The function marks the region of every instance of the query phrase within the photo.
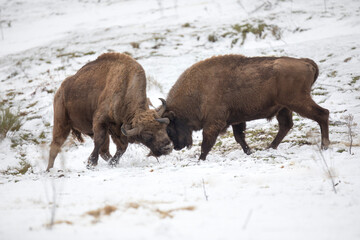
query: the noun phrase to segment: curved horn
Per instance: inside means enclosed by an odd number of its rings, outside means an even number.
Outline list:
[[[162,123],[169,124],[170,122],[169,118],[161,118],[157,119],[154,119],[160,123]]]
[[[160,106],[157,110],[156,108],[156,112],[157,112],[159,116],[162,116],[166,109],[166,101],[162,98],[158,98],[161,100],[162,104],[162,106]]]
[[[124,124],[121,126],[121,130],[122,134],[128,137],[130,137],[138,134],[139,130],[138,128],[134,128],[132,129],[126,130]]]

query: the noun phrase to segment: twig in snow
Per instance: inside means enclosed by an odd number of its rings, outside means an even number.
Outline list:
[[[4,40],[3,28],[2,27],[1,13],[1,8],[0,11],[0,27],[1,35],[1,39]]]
[[[63,188],[60,185],[60,191],[57,187],[55,181],[54,176],[48,176],[47,178],[50,180],[52,192],[49,193],[48,190],[46,182],[44,183],[45,195],[49,204],[50,216],[50,221],[46,226],[47,228],[51,230],[54,225],[56,224],[55,219],[56,215],[57,207],[59,203],[59,197],[57,193],[58,191],[61,192]],[[43,146],[42,144],[42,157],[45,162],[46,162],[46,155],[47,149],[44,144]],[[65,167],[65,160],[63,159],[63,155],[60,153],[59,157],[61,158],[61,162],[63,166],[63,170]],[[56,177],[60,178],[64,176],[63,174],[62,174]],[[45,173],[48,174],[50,173]]]
[[[196,160],[194,161],[188,160],[190,161],[186,164],[182,165],[182,167],[186,167],[193,163],[194,163],[194,167],[195,165],[199,165],[200,164],[200,160]]]
[[[208,196],[206,192],[204,179],[202,179],[203,186],[203,190],[206,201],[208,201]]]
[[[243,225],[242,229],[245,230],[250,220],[253,210],[251,209],[250,209]]]
[[[249,14],[244,6],[241,1],[242,0],[237,0],[237,2],[240,6],[245,12],[248,16]]]
[[[162,16],[164,15],[164,10],[162,0],[157,0],[158,5]]]
[[[48,226],[49,229],[53,229],[52,228],[54,224],[56,212],[56,203],[57,205],[56,200],[57,200],[56,193],[56,188],[54,180],[52,180],[52,191],[53,197],[52,195],[53,199],[52,198],[53,202],[53,205],[51,209],[51,217],[50,222]]]
[[[260,5],[254,9],[251,13],[251,14],[256,12],[260,10],[262,8],[264,8],[264,10],[270,10],[272,7],[272,3],[268,1],[264,2],[262,2],[264,3]]]
[[[325,158],[321,149],[320,145],[316,144],[316,145],[318,148],[319,153],[321,158],[323,161],[325,168],[326,173],[327,173],[331,180],[332,185],[335,195],[337,192],[337,191],[335,187],[338,184],[335,184],[333,177],[333,175],[328,166]]]

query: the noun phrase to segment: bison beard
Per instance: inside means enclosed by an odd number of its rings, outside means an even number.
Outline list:
[[[128,143],[141,143],[148,147],[155,156],[167,154],[172,150],[171,142],[166,132],[166,127],[170,119],[160,118],[166,107],[164,99],[162,106],[155,110],[149,109],[146,93],[146,78],[143,68],[133,59],[127,55],[115,53],[108,53],[99,56],[96,60],[85,65],[74,75],[64,80],[55,95],[54,102],[54,115],[53,138],[50,149],[47,171],[53,167],[55,159],[61,147],[71,131],[78,140],[82,141],[81,134],[85,134],[93,138],[94,148],[88,159],[88,168],[97,165],[99,153],[104,160],[108,161],[113,165],[117,164],[120,158],[126,150]],[[113,158],[109,152],[109,141],[110,135],[117,148],[116,152]]]
[[[317,105],[311,98],[311,88],[318,76],[318,67],[315,62],[309,59],[298,59],[286,57],[258,57],[248,58],[241,55],[226,55],[215,57],[196,63],[185,71],[179,78],[168,94],[166,110],[162,116],[170,119],[170,123],[167,128],[168,134],[173,143],[176,151],[192,144],[192,131],[203,130],[203,138],[200,159],[205,160],[207,155],[215,143],[218,135],[232,125],[235,140],[240,144],[246,154],[250,155],[251,151],[245,140],[246,121],[264,118],[270,119],[276,116],[279,124],[279,132],[269,147],[276,149],[293,125],[292,112],[296,112],[302,116],[317,121],[321,129],[321,147],[326,150],[330,143],[329,139],[328,126],[329,111]]]

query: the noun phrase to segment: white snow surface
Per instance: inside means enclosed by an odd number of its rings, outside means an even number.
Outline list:
[[[19,111],[24,123],[18,132],[8,134],[0,143],[0,239],[275,239],[360,240],[360,139],[359,134],[360,106],[360,0],[316,0],[312,1],[288,0],[253,1],[249,0],[84,0],[40,1],[20,0],[14,1],[0,0],[0,107],[11,106],[14,112]],[[254,151],[250,156],[245,155],[233,137],[230,128],[225,135],[221,136],[205,161],[198,162],[202,132],[193,133],[194,146],[159,158],[147,157],[149,150],[141,145],[130,144],[117,167],[111,168],[101,158],[95,170],[88,170],[85,163],[93,148],[92,140],[88,137],[83,145],[68,138],[50,173],[45,172],[52,127],[54,93],[64,79],[101,54],[109,51],[126,52],[134,57],[144,68],[148,77],[148,95],[155,106],[160,104],[159,97],[164,97],[183,71],[194,63],[215,55],[230,54],[242,54],[248,56],[286,56],[311,58],[319,64],[320,74],[313,88],[313,98],[319,105],[330,110],[330,149],[320,152],[317,146],[320,140],[320,129],[317,123],[295,114],[293,128],[275,151],[266,149],[277,129],[277,121],[257,120],[248,123],[247,140]],[[256,25],[260,20],[281,30],[281,38],[274,37],[269,29],[259,38],[250,33],[241,46],[241,35],[226,34],[235,31],[232,26],[249,22]],[[352,154],[345,117],[350,115],[354,116]],[[31,166],[24,175],[17,172],[25,162]],[[215,36],[215,42],[209,41],[209,35]],[[240,37],[239,41],[232,46],[232,40]],[[111,153],[115,152],[115,146],[111,144]]]

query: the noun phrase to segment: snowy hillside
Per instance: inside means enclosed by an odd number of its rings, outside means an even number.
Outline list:
[[[289,0],[192,0],[92,0],[60,1],[0,0],[0,115],[8,108],[22,123],[18,131],[10,131],[0,138],[0,239],[230,239],[344,239],[351,240],[360,239],[360,124],[360,56],[360,2],[356,0],[319,0],[311,1]],[[94,145],[89,137],[82,145],[69,137],[50,172],[45,174],[53,121],[53,97],[61,82],[85,64],[105,52],[124,52],[132,56],[144,67],[148,80],[148,95],[155,106],[160,105],[159,97],[165,98],[169,90],[183,71],[196,62],[215,55],[230,54],[242,54],[248,56],[286,56],[311,58],[319,64],[320,74],[312,90],[313,99],[321,106],[330,110],[330,149],[320,152],[317,145],[320,141],[320,128],[316,122],[294,114],[294,127],[275,151],[266,149],[277,132],[277,121],[257,120],[248,123],[246,139],[255,153],[246,156],[233,137],[231,129],[220,137],[205,161],[198,162],[202,137],[201,132],[194,133],[194,146],[159,158],[147,157],[149,150],[141,145],[130,145],[116,168],[111,168],[101,158],[95,170],[88,170],[85,163]],[[115,145],[110,146],[111,153],[115,153]]]

